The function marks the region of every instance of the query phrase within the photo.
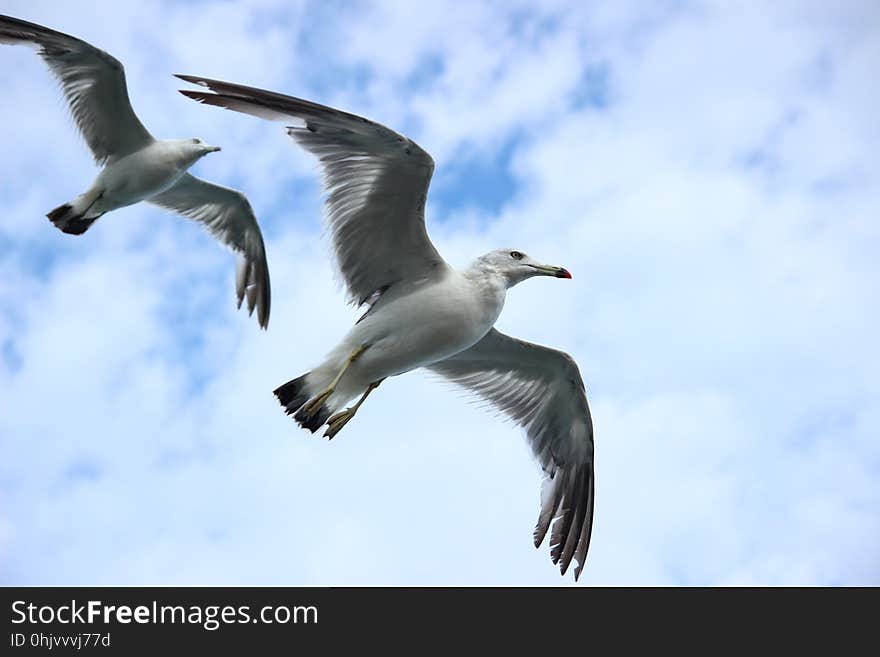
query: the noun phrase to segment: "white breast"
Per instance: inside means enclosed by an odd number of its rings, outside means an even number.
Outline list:
[[[365,344],[372,345],[363,355],[361,365],[377,378],[397,374],[438,361],[466,349],[482,338],[495,323],[503,307],[505,287],[478,284],[453,271],[449,276],[434,284],[397,298],[382,302],[351,330],[345,341],[350,345]]]
[[[110,164],[101,172],[95,184],[104,191],[104,198],[106,206],[115,205],[120,207],[147,199],[166,190],[176,183],[193,163],[189,158],[184,158],[179,149],[171,142],[154,142],[148,146]]]

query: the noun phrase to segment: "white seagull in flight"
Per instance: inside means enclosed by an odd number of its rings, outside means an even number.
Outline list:
[[[594,504],[594,452],[592,423],[582,379],[575,361],[566,353],[512,338],[494,329],[509,287],[534,276],[572,278],[567,269],[538,263],[521,251],[505,248],[481,256],[465,271],[456,271],[445,262],[427,236],[424,219],[425,201],[435,163],[415,142],[364,118],[286,95],[193,76],[177,76],[211,91],[187,90],[180,92],[197,101],[273,120],[299,124],[286,130],[299,145],[319,157],[325,175],[327,218],[336,257],[352,301],[369,308],[320,366],[274,390],[285,411],[313,433],[327,423],[326,436],[333,438],[354,415],[366,398],[385,379],[423,366],[472,391],[525,428],[533,453],[545,472],[539,517],[533,536],[538,548],[551,525],[551,557],[563,574],[576,558],[575,579],[581,574],[590,542]],[[345,404],[359,395],[358,401],[348,409]]]
[[[123,67],[113,56],[75,37],[9,16],[0,15],[0,43],[34,45],[59,82],[74,120],[102,170],[86,192],[49,212],[47,216],[62,232],[78,235],[83,233],[103,214],[144,200],[202,223],[217,238],[242,256],[236,278],[238,306],[247,295],[250,314],[256,308],[260,327],[267,327],[270,310],[270,283],[262,234],[247,198],[240,192],[204,181],[187,173],[188,169],[206,154],[219,151],[219,147],[206,145],[200,139],[156,140],[139,121],[130,104]]]

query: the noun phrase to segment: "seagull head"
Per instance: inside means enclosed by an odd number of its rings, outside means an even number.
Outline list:
[[[481,268],[492,271],[506,280],[508,288],[534,276],[547,276],[571,279],[571,275],[566,269],[562,267],[543,264],[535,260],[522,251],[510,248],[503,248],[488,253],[477,260]]]
[[[198,138],[194,138],[182,141],[186,151],[197,159],[211,153],[217,152],[221,150],[221,148],[217,146],[212,146],[207,144]]]

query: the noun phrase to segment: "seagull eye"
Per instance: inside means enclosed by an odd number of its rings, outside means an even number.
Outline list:
[[[523,258],[523,254],[521,252],[517,251],[512,251],[510,254],[511,257],[517,260],[521,260]]]
[[[195,144],[199,144],[200,142],[201,141],[197,138],[193,138],[192,143]]]

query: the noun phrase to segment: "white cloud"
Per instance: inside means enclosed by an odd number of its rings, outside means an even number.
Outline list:
[[[0,228],[0,576],[5,583],[306,583],[568,584],[530,543],[540,478],[519,432],[422,374],[386,381],[346,430],[329,444],[296,428],[275,405],[270,390],[314,365],[357,315],[343,305],[320,234],[315,167],[270,124],[194,104],[176,94],[172,71],[212,75],[340,104],[406,131],[434,153],[440,177],[463,156],[493,157],[503,144],[516,139],[510,170],[517,184],[514,196],[495,212],[465,207],[448,216],[429,216],[429,228],[442,253],[457,265],[494,246],[512,245],[574,271],[572,282],[532,281],[512,291],[499,325],[504,331],[569,350],[581,364],[595,414],[598,488],[594,539],[584,577],[588,583],[876,583],[880,580],[878,351],[874,343],[878,196],[878,93],[870,81],[880,41],[872,4],[782,6],[771,12],[706,4],[654,9],[611,2],[601,7],[463,5],[388,3],[335,10],[279,2],[68,7],[50,3],[14,3],[4,11],[79,35],[113,52],[126,65],[133,103],[147,126],[162,137],[198,135],[225,146],[199,173],[246,190],[264,223],[273,278],[273,316],[266,334],[233,305],[232,259],[198,228],[145,206],[119,210],[77,240],[56,232],[42,214],[85,188],[94,172],[40,61],[28,49],[2,47],[0,61],[16,102],[0,105],[0,201],[6,209]],[[607,108],[579,104],[586,67],[607,70]]]

